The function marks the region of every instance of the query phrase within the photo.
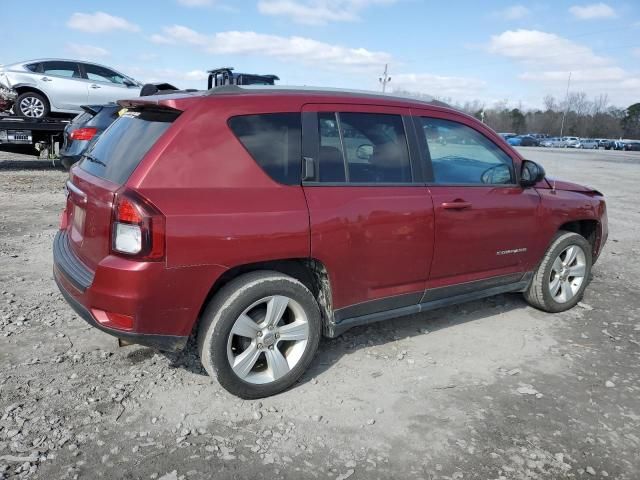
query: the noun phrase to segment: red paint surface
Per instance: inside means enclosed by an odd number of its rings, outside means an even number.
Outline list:
[[[463,122],[487,135],[507,153],[517,169],[523,159],[496,134],[472,118],[446,108],[429,107],[402,99],[366,98],[351,99],[347,95],[295,93],[256,94],[138,98],[129,104],[160,103],[185,111],[152,148],[123,187],[95,177],[74,166],[70,181],[86,194],[86,199],[71,193],[61,227],[68,231],[73,251],[96,275],[89,290],[81,294],[57,271],[62,286],[86,307],[134,317],[134,332],[177,335],[189,335],[215,281],[229,268],[267,260],[313,258],[323,263],[329,273],[335,309],[376,299],[505,274],[533,270],[559,227],[568,221],[592,219],[600,221],[598,250],[607,238],[606,211],[603,198],[584,187],[557,181],[555,191],[545,185],[524,189],[520,187],[455,187],[413,184],[408,186],[283,186],[268,178],[226,126],[228,117],[244,114],[315,109],[427,115]],[[166,249],[164,262],[137,261],[110,254],[112,206],[116,191],[125,187],[147,198],[166,218]],[[500,250],[527,249],[519,254],[497,255]],[[466,202],[465,209],[444,208],[453,202]]]

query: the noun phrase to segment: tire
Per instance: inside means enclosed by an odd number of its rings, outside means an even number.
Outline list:
[[[275,271],[260,271],[246,274],[231,281],[216,294],[205,309],[198,331],[198,349],[203,368],[229,392],[244,399],[257,399],[280,393],[295,383],[309,366],[317,350],[321,334],[321,314],[315,297],[300,281]],[[267,328],[267,316],[270,310],[285,313],[270,315],[277,327],[271,329]],[[282,338],[293,334],[301,338],[288,341]],[[295,324],[295,333],[289,326]],[[286,306],[282,307],[285,298]],[[303,326],[306,320],[307,328]]]
[[[592,251],[590,243],[582,236],[576,233],[565,231],[559,231],[556,235],[534,274],[532,281],[528,288],[524,293],[525,300],[532,306],[541,310],[552,313],[564,311],[573,307],[581,300],[590,276],[592,264]],[[568,267],[564,265],[569,259],[570,248],[579,248],[574,261],[568,261]],[[571,273],[578,273],[582,269],[582,277],[578,283],[578,275],[572,277]],[[558,289],[552,292],[558,283]],[[562,264],[562,271],[558,268]]]
[[[14,113],[19,116],[36,119],[44,118],[48,116],[50,112],[50,106],[48,100],[41,94],[34,92],[25,92],[18,96],[14,105]]]

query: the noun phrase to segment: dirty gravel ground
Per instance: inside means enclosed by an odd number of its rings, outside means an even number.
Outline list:
[[[63,301],[51,278],[51,247],[63,201],[61,170],[0,169],[0,478],[60,479],[65,478],[184,479],[269,478],[385,479],[390,478],[457,479],[601,478],[638,479],[640,472],[640,306],[638,294],[640,219],[640,155],[614,152],[581,152],[526,149],[527,157],[540,161],[551,175],[593,185],[608,195],[611,236],[581,305],[569,312],[551,315],[529,308],[518,294],[510,294],[354,330],[337,339],[324,341],[310,371],[289,392],[261,401],[243,401],[229,395],[202,372],[192,344],[183,354],[163,354],[138,346],[119,348],[111,337],[87,326]]]

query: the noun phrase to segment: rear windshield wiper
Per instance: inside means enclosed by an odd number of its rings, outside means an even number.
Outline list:
[[[106,167],[108,165],[102,161],[93,156],[93,155],[84,153],[86,154],[82,154],[82,157],[85,158],[90,161]]]

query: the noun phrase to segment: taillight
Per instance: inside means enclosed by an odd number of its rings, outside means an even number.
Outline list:
[[[125,191],[117,194],[113,207],[112,224],[112,242],[111,249],[113,253],[138,259],[155,261],[164,259],[165,249],[165,216],[145,198],[133,191]]]
[[[97,132],[97,128],[89,127],[80,128],[72,131],[69,136],[71,140],[90,140],[94,137]]]

